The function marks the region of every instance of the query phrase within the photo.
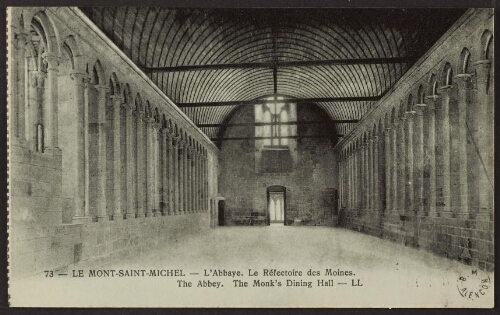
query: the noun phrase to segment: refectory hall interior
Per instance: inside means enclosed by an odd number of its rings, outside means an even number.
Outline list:
[[[149,7],[20,7],[10,9],[8,16],[9,263],[11,279],[19,279],[77,264],[93,266],[116,263],[126,265],[131,258],[177,247],[196,239],[199,252],[211,248],[223,255],[217,236],[243,246],[241,256],[250,258],[254,250],[272,257],[272,237],[290,250],[332,253],[327,240],[344,239],[342,249],[355,265],[359,253],[369,247],[372,252],[393,248],[390,255],[404,255],[412,250],[489,271],[494,270],[494,197],[493,9],[172,9]]]

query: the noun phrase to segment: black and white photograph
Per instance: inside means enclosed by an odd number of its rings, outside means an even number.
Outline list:
[[[488,308],[494,307],[494,9],[486,8],[201,7],[151,6],[109,6],[7,7],[7,21],[8,256],[9,304],[15,307],[149,307],[312,308]]]

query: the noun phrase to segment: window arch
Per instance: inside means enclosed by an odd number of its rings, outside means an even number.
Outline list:
[[[433,73],[430,77],[429,81],[428,92],[429,90],[429,95],[434,96],[432,95],[437,95],[437,93],[438,83],[436,78],[436,74]]]
[[[406,112],[412,112],[413,110],[414,101],[413,100],[413,95],[410,93],[408,97],[407,104]]]
[[[481,40],[481,50],[483,55],[483,59],[492,60],[493,56],[493,46],[492,48],[493,36],[490,30],[485,30],[483,33]]]
[[[464,48],[461,53],[460,57],[460,61],[459,68],[460,73],[469,73],[471,72],[470,65],[470,51],[466,48]]]
[[[257,138],[262,140],[263,147],[266,148],[277,149],[289,147],[291,137],[296,136],[296,127],[291,124],[296,121],[296,112],[295,108],[296,104],[284,102],[284,98],[274,96],[265,99],[262,104],[255,105],[255,119],[256,123],[255,132]]]
[[[448,86],[453,84],[453,71],[451,65],[448,63],[446,63],[443,70],[442,75],[442,82],[443,86]]]

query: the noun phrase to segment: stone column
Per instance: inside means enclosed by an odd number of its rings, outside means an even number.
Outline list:
[[[120,95],[111,95],[113,110],[113,148],[114,152],[113,157],[114,158],[113,165],[114,169],[113,172],[114,194],[114,203],[113,220],[119,220],[123,219],[122,208],[121,183],[122,168],[121,161],[121,110],[123,99]]]
[[[392,162],[391,169],[392,173],[392,177],[391,184],[392,188],[391,201],[393,211],[398,211],[399,201],[399,194],[400,196],[399,188],[400,186],[398,180],[398,172],[400,165],[400,156],[399,158],[400,153],[398,149],[398,134],[399,128],[398,123],[393,123],[392,134],[392,151],[391,149],[392,156],[391,160]]]
[[[359,148],[353,148],[351,154],[352,158],[351,163],[351,186],[352,184],[351,191],[351,209],[353,209],[357,207],[357,203],[358,201],[356,197],[357,197],[357,183],[356,179],[357,171],[356,165],[357,167],[358,149]]]
[[[165,127],[160,130],[161,163],[162,167],[161,168],[161,203],[162,205],[161,210],[163,215],[169,214],[168,193],[169,186],[168,185],[168,148],[167,143],[170,141],[168,137],[168,131]]]
[[[414,133],[414,169],[415,193],[414,197],[415,207],[415,211],[422,215],[426,215],[429,213],[424,210],[424,133],[424,111],[428,105],[424,104],[416,104],[416,113]]]
[[[179,214],[179,158],[179,146],[178,148],[179,141],[177,136],[173,134],[172,143],[172,180],[173,186],[172,184],[173,192],[173,210],[174,214]]]
[[[371,200],[372,198],[371,183],[372,157],[371,150],[372,144],[371,139],[367,139],[365,143],[365,209],[370,209],[371,211]]]
[[[89,112],[90,98],[91,78],[87,73],[83,78],[84,86],[83,118],[84,136],[84,161],[85,179],[84,194],[85,198],[84,209],[84,216],[87,217],[87,221],[91,222],[92,220],[90,212],[90,166],[89,162],[90,160],[89,139],[90,135],[89,130]]]
[[[188,175],[188,157],[189,145],[187,142],[184,144],[183,157],[182,155],[183,167],[183,206],[184,214],[189,213],[189,208],[188,203],[189,199],[188,180],[189,182]]]
[[[86,199],[85,194],[86,190],[85,186],[87,173],[85,169],[86,163],[85,159],[86,155],[85,153],[86,149],[85,142],[85,113],[84,111],[85,107],[84,103],[85,101],[84,80],[85,74],[73,72],[71,76],[75,84],[75,94],[74,98],[76,111],[76,136],[77,134],[76,151],[77,158],[76,165],[76,176],[75,195],[74,199],[75,205],[75,214],[73,218],[73,222],[76,223],[83,221],[89,222],[90,221],[85,212],[85,203]]]
[[[46,118],[45,123],[47,127],[44,131],[46,135],[46,144],[47,150],[52,151],[55,149],[60,150],[58,147],[58,59],[56,55],[52,53],[47,52],[43,54],[44,63],[45,61],[48,66],[47,70],[48,76],[48,95],[45,116]]]
[[[406,186],[407,186],[406,193],[406,206],[405,212],[413,214],[414,210],[414,154],[413,150],[414,122],[414,116],[416,112],[412,110],[407,112],[406,113],[407,119],[406,142],[407,140],[406,147],[406,165],[407,173],[406,177],[407,181]]]
[[[351,209],[355,209],[359,207],[358,206],[359,199],[357,198],[358,194],[358,183],[357,179],[358,175],[358,170],[357,165],[358,167],[359,147],[354,147],[352,153],[352,172],[351,176],[352,182],[352,192],[351,201],[352,199]]]
[[[19,79],[19,67],[22,61],[20,54],[20,50],[24,50],[24,46],[20,46],[18,34],[10,33],[9,34],[11,54],[8,56],[7,65],[9,69],[8,75],[9,86],[9,119],[8,123],[9,129],[8,131],[10,136],[9,141],[19,141],[19,120],[22,118],[19,116],[20,106],[20,101],[19,90],[23,90],[23,87],[18,88],[20,84]]]
[[[358,143],[359,147],[358,146],[356,150],[355,163],[354,168],[355,172],[354,177],[354,181],[356,188],[354,197],[354,201],[356,205],[356,209],[360,209],[361,207],[362,199],[361,192],[360,188],[361,188],[360,182],[362,177],[360,170],[361,160],[362,155],[361,154],[362,150],[363,150],[360,142]]]
[[[479,215],[484,216],[491,216],[493,213],[493,185],[494,181],[493,142],[493,130],[489,123],[491,118],[489,117],[493,110],[493,106],[492,97],[489,93],[489,86],[493,82],[489,82],[491,63],[489,60],[481,60],[473,64],[476,71],[477,101],[477,107],[474,111],[474,128],[472,128],[472,135],[476,145],[478,153],[478,159],[480,164],[479,169],[478,183],[479,189]]]
[[[185,209],[184,204],[184,161],[185,145],[185,141],[181,140],[180,140],[178,144],[178,185],[178,213],[180,214],[184,214]]]
[[[175,183],[174,178],[175,180],[174,173],[174,153],[177,149],[173,145],[174,140],[175,142],[174,135],[169,131],[167,140],[168,152],[168,172],[167,176],[168,186],[168,214],[170,215],[175,213],[174,206],[175,208],[174,201],[175,192],[174,187]]]
[[[344,171],[344,163],[342,153],[339,153],[337,159],[338,157],[339,164],[338,162],[339,174],[339,199],[339,208],[341,208],[343,207],[344,195],[343,197],[344,187],[344,175],[343,177]]]
[[[366,159],[367,153],[367,143],[365,142],[361,145],[360,152],[359,170],[360,188],[359,195],[361,203],[359,208],[361,209],[365,209],[366,207],[366,199],[367,201],[366,193],[367,195],[366,188],[366,173],[367,157]]]
[[[204,152],[202,146],[199,151],[199,194],[200,212],[203,212],[204,208],[203,190],[204,162]]]
[[[439,127],[439,141],[437,145],[441,150],[441,158],[440,162],[441,176],[442,178],[440,182],[441,183],[442,193],[438,201],[440,203],[443,215],[447,216],[451,216],[451,211],[450,204],[451,206],[450,167],[450,134],[449,107],[452,89],[452,86],[445,86],[439,88],[442,95],[442,99],[439,105],[438,113],[439,121],[438,125]]]
[[[188,144],[187,151],[187,157],[186,164],[187,162],[186,173],[186,212],[188,213],[192,213],[192,198],[193,200],[192,191],[192,169],[193,155],[193,151],[192,147]]]
[[[98,116],[97,120],[98,128],[98,176],[97,174],[98,190],[97,201],[98,213],[97,217],[99,221],[108,221],[109,217],[107,214],[106,204],[107,206],[106,198],[107,200],[106,191],[106,175],[107,171],[106,146],[107,135],[106,126],[106,93],[108,89],[105,85],[95,85],[97,92],[97,100]]]
[[[367,139],[365,143],[365,178],[365,209],[369,209],[371,210],[372,195],[371,178],[372,166],[373,168],[372,161],[372,144],[373,144],[371,139]]]
[[[209,201],[208,194],[206,190],[205,192],[205,181],[207,180],[207,176],[206,173],[208,169],[207,168],[207,158],[205,150],[202,150],[201,155],[202,166],[201,167],[201,198],[202,206],[201,211],[204,212],[206,211],[207,204]]]
[[[14,63],[17,63],[16,71],[10,71],[13,78],[11,86],[12,91],[11,100],[15,104],[10,108],[14,110],[13,119],[9,120],[11,121],[14,134],[19,140],[24,141],[26,136],[25,131],[26,114],[25,93],[26,86],[25,69],[26,59],[25,55],[26,49],[26,42],[28,38],[27,34],[23,33],[17,33],[13,39],[14,45],[13,44],[14,52]]]
[[[458,174],[459,178],[460,209],[458,212],[459,217],[466,218],[469,216],[468,185],[468,178],[469,164],[467,152],[467,128],[468,130],[467,121],[467,108],[470,101],[471,74],[460,74],[456,76],[458,87],[458,97],[457,101],[458,117],[457,133],[454,137],[458,143],[458,153],[455,158],[458,160],[459,170]]]
[[[153,200],[154,196],[154,182],[153,178],[154,174],[153,171],[154,161],[153,154],[154,150],[152,136],[153,138],[153,118],[148,115],[144,119],[145,123],[146,141],[145,151],[146,155],[145,165],[146,167],[146,203],[145,216],[150,217],[154,215],[153,210],[154,204]]]
[[[398,178],[399,182],[398,186],[400,190],[397,195],[400,197],[399,204],[399,213],[405,213],[407,203],[406,199],[407,185],[407,152],[406,148],[407,142],[406,136],[407,118],[404,114],[400,119],[400,123],[399,145],[399,160],[398,164],[399,168],[399,176]]]
[[[34,109],[35,114],[33,127],[35,132],[35,151],[42,153],[45,152],[46,146],[46,132],[47,128],[46,121],[46,111],[44,97],[44,93],[48,93],[47,86],[47,75],[45,72],[39,71],[36,76],[37,80],[35,102],[36,106]],[[40,135],[38,128],[38,124],[42,125],[42,132]]]
[[[192,204],[192,209],[193,213],[198,213],[199,208],[197,207],[198,199],[197,185],[198,183],[197,178],[198,172],[197,168],[198,154],[197,149],[195,144],[193,148],[193,164],[192,171],[193,169],[192,176],[192,182],[193,180],[192,187],[192,195],[193,199]]]
[[[436,114],[435,105],[438,100],[438,95],[434,95],[426,97],[428,107],[425,113],[426,135],[425,148],[425,177],[427,177],[428,183],[428,188],[423,191],[427,193],[426,197],[428,206],[429,216],[434,217],[438,215],[436,208],[437,197],[436,194],[436,158],[435,154],[436,140],[436,128],[435,124]]]
[[[348,151],[346,152],[345,163],[345,191],[344,189],[345,199],[346,197],[344,207],[346,208],[350,208],[350,198],[351,194],[350,193],[351,191],[350,186],[351,180],[350,175],[351,177],[351,156],[350,156]]]
[[[196,143],[195,142],[194,150],[193,171],[193,212],[197,213],[199,212],[198,201],[199,194],[198,193],[198,160],[199,156]]]
[[[17,34],[18,42],[18,72],[17,76],[18,82],[17,86],[18,110],[18,127],[18,136],[23,142],[26,138],[26,124],[25,126],[26,118],[26,99],[25,94],[26,90],[26,76],[25,78],[26,70],[25,72],[26,64],[26,58],[25,54],[26,50],[26,43],[28,38],[27,34],[23,33]]]
[[[361,143],[359,143],[359,147],[356,150],[355,163],[354,168],[355,172],[354,176],[355,190],[354,200],[356,209],[360,209],[362,204],[361,185],[361,179],[362,177],[360,164],[362,155],[361,154],[363,149],[362,148]]]
[[[349,153],[349,151],[347,151],[346,156],[346,181],[347,181],[345,189],[346,189],[345,194],[346,192],[346,202],[345,206],[346,208],[350,208],[351,188],[350,189],[351,175],[351,157]]]
[[[29,71],[28,98],[28,104],[26,124],[26,135],[29,148],[33,151],[37,151],[36,140],[36,125],[38,122],[38,109],[41,105],[41,100],[43,98],[39,97],[38,86],[38,75],[43,72],[35,71]],[[43,88],[43,85],[40,87]]]
[[[194,162],[193,183],[194,187],[193,191],[194,205],[193,209],[195,213],[198,213],[200,209],[199,204],[199,154],[198,147],[197,143],[195,143],[194,150]]]
[[[353,148],[352,152],[351,150],[350,159],[350,205],[350,209],[356,208],[355,207],[355,195],[356,189],[354,177],[355,177],[355,167],[356,153]]]
[[[191,204],[192,204],[191,208],[193,213],[197,213],[198,211],[198,207],[196,206],[197,202],[197,176],[196,178],[197,173],[197,169],[196,165],[197,161],[197,157],[196,144],[193,148],[192,170],[192,177],[191,175],[192,181],[192,185],[191,183],[192,191],[191,189],[192,200]]]
[[[137,207],[136,200],[135,196],[137,195],[135,169],[136,163],[133,149],[134,149],[136,143],[133,135],[134,127],[134,119],[133,112],[134,106],[131,104],[126,104],[126,155],[127,167],[126,171],[127,185],[127,212],[125,216],[126,219],[135,218],[136,214]]]
[[[152,134],[151,138],[152,142],[152,162],[151,166],[152,174],[152,209],[154,216],[162,216],[160,204],[160,189],[159,191],[160,183],[160,151],[159,142],[160,130],[161,124],[153,120],[152,127]]]
[[[378,140],[376,143],[375,140],[376,136],[372,136],[372,137],[369,141],[369,145],[370,145],[369,149],[370,163],[369,165],[370,169],[369,176],[370,182],[369,180],[370,190],[370,201],[369,205],[372,210],[376,208],[376,191],[375,187],[376,169],[378,169],[376,166],[378,160],[376,157],[376,152],[378,152],[378,150],[375,146],[378,144]]]
[[[392,160],[391,141],[390,136],[391,132],[391,128],[385,128],[384,139],[384,143],[385,149],[384,148],[385,157],[385,175],[384,173],[386,186],[385,192],[386,196],[386,209],[392,209],[392,200],[391,202],[392,189],[391,176],[392,178],[391,168],[393,163]]]
[[[144,190],[145,184],[144,175],[145,171],[144,166],[144,153],[145,149],[144,142],[144,110],[140,107],[136,112],[136,127],[137,135],[136,158],[136,176],[137,182],[136,186],[137,213],[137,217],[145,217],[144,196],[145,192]]]
[[[204,161],[205,159],[204,166],[204,191],[205,201],[203,209],[204,212],[207,212],[208,210],[210,198],[209,193],[209,172],[208,157],[207,152],[204,152]]]
[[[379,169],[378,165],[379,157],[378,159],[379,153],[379,149],[378,147],[379,143],[378,136],[375,135],[372,139],[372,149],[373,163],[372,178],[373,196],[372,207],[377,214],[381,210],[380,203],[380,198],[379,194],[380,188]]]

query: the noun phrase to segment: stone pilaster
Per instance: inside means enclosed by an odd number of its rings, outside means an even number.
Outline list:
[[[373,139],[368,139],[365,144],[366,160],[366,168],[365,166],[366,174],[366,193],[365,191],[366,197],[366,204],[364,208],[372,210],[373,208],[373,181],[372,183],[373,177]]]
[[[161,210],[163,215],[166,215],[170,213],[169,204],[169,200],[168,169],[168,142],[170,141],[168,135],[168,131],[165,127],[160,130],[161,163],[162,167],[161,168],[161,206],[162,204]]]
[[[83,114],[84,140],[84,167],[85,173],[84,194],[85,198],[84,209],[84,215],[90,223],[91,219],[92,220],[90,212],[90,153],[90,149],[89,140],[90,136],[89,129],[89,112],[90,100],[91,78],[87,73],[83,78],[84,88]]]
[[[107,212],[106,176],[107,172],[106,145],[107,138],[106,121],[106,93],[108,89],[106,85],[96,85],[97,93],[97,100],[98,116],[97,120],[98,128],[98,159],[97,176],[98,188],[97,201],[98,221],[108,221],[109,219]]]
[[[437,144],[441,151],[439,163],[439,174],[441,178],[439,182],[441,184],[437,188],[441,190],[441,194],[438,195],[438,201],[441,214],[444,216],[451,217],[451,194],[450,161],[450,124],[449,107],[452,90],[452,86],[444,86],[439,89],[442,96],[437,112],[439,124],[438,135],[439,142]]]
[[[378,214],[381,208],[380,205],[380,197],[379,195],[381,178],[379,172],[379,167],[378,163],[379,159],[379,137],[375,135],[372,139],[372,145],[373,167],[372,174],[373,200],[372,207]]]
[[[457,154],[456,158],[458,162],[459,199],[460,207],[457,215],[462,218],[469,218],[469,203],[468,196],[469,192],[468,183],[468,178],[469,164],[467,150],[467,128],[468,130],[467,121],[467,107],[469,106],[470,98],[471,78],[471,74],[458,74],[456,80],[458,85],[457,98],[457,109],[458,113],[457,126],[457,134],[454,135],[454,138],[457,143]]]
[[[126,171],[127,185],[127,212],[125,216],[126,219],[135,218],[137,209],[136,197],[137,195],[137,186],[135,170],[136,165],[136,161],[134,153],[134,147],[136,147],[136,143],[134,138],[134,117],[133,110],[134,108],[132,104],[126,104],[125,110],[126,120],[126,155],[127,167]]]
[[[75,214],[73,218],[73,223],[90,222],[91,220],[86,211],[86,201],[89,199],[85,197],[87,192],[86,183],[88,181],[86,169],[86,159],[87,155],[86,152],[88,149],[85,142],[86,133],[85,116],[85,84],[84,79],[87,75],[75,72],[70,75],[74,81],[75,87],[75,93],[76,123],[76,135],[77,140],[76,145],[76,155],[77,159],[76,164],[76,176],[75,195],[74,199],[75,203]]]
[[[42,55],[44,61],[48,65],[47,69],[48,79],[47,77],[48,85],[48,94],[45,115],[46,119],[45,123],[47,127],[45,128],[46,140],[46,146],[48,151],[54,151],[52,150],[61,151],[58,147],[58,65],[58,58],[54,53],[47,52]]]
[[[392,178],[391,182],[392,190],[391,199],[392,209],[397,212],[398,208],[400,191],[399,193],[398,169],[399,169],[400,161],[398,149],[398,132],[399,128],[398,123],[393,123],[392,134],[392,151],[391,149],[392,156],[391,161],[392,159],[391,171],[392,169]]]
[[[178,183],[179,181],[178,190],[178,213],[183,215],[185,211],[184,202],[184,167],[184,161],[185,145],[185,141],[181,140],[178,144]]]
[[[415,184],[414,193],[415,212],[419,213],[421,215],[425,215],[428,213],[424,211],[424,111],[428,105],[421,103],[423,104],[415,104],[416,111],[414,127],[414,180]]]
[[[137,178],[136,185],[137,215],[138,218],[145,216],[145,208],[144,204],[145,190],[145,170],[144,155],[145,151],[144,140],[144,111],[141,107],[135,111],[136,117],[137,145],[136,150],[136,180]]]
[[[111,95],[112,102],[113,122],[113,148],[114,152],[113,157],[113,169],[114,199],[113,220],[119,220],[123,219],[122,209],[121,180],[122,173],[121,156],[121,110],[123,99],[120,95]]]
[[[488,60],[481,60],[473,64],[476,71],[477,102],[477,107],[474,112],[474,127],[472,132],[478,153],[478,159],[480,164],[478,180],[479,196],[479,208],[478,215],[490,217],[493,213],[493,185],[494,181],[493,156],[493,135],[492,128],[489,123],[491,118],[489,117],[493,110],[493,105],[489,93],[491,62]]]
[[[146,153],[145,165],[146,167],[146,183],[145,187],[146,195],[146,203],[145,216],[150,217],[154,215],[153,209],[154,207],[154,175],[153,171],[154,163],[154,155],[153,132],[153,125],[154,119],[149,115],[147,115],[144,120],[145,121],[146,143],[145,149]]]
[[[392,209],[392,182],[391,177],[392,179],[391,169],[393,162],[392,163],[391,139],[390,134],[391,136],[391,128],[387,127],[384,133],[384,142],[385,150],[384,148],[385,158],[385,181],[386,185],[385,189],[386,199],[386,209]]]
[[[193,151],[192,147],[188,144],[187,151],[187,159],[186,164],[187,162],[186,173],[186,196],[187,194],[186,203],[186,211],[187,213],[191,213],[193,212],[192,205],[193,196],[192,191],[192,186],[193,180],[192,173],[193,155]]]
[[[413,214],[414,208],[414,154],[413,149],[414,121],[414,116],[416,113],[414,110],[406,112],[407,119],[406,122],[407,123],[406,138],[406,173],[406,195],[405,212]]]
[[[168,197],[169,207],[168,206],[169,211],[168,214],[170,215],[176,213],[175,208],[176,201],[175,196],[175,188],[176,184],[175,177],[174,168],[176,164],[175,157],[177,150],[176,146],[174,146],[175,139],[175,135],[169,131],[167,144],[168,146],[168,184],[169,188],[168,191],[169,199]]]
[[[33,72],[33,79],[32,83],[34,96],[32,100],[31,117],[31,128],[33,132],[32,144],[31,146],[33,151],[43,153],[46,146],[45,139],[46,124],[44,114],[44,91],[46,91],[46,84],[47,74],[41,71]]]
[[[28,39],[28,34],[21,32],[12,37],[14,44],[13,46],[14,50],[14,59],[13,63],[15,64],[16,71],[9,71],[12,76],[10,82],[16,83],[11,85],[11,94],[10,101],[14,103],[10,108],[15,111],[9,115],[11,117],[12,128],[10,132],[23,143],[26,139],[26,118],[25,89],[25,83],[26,79],[25,76],[26,54],[26,43]]]
[[[179,179],[179,145],[179,140],[177,136],[173,134],[172,141],[172,150],[173,174],[172,178],[173,184],[173,204],[174,214],[179,214],[179,198],[180,200],[179,191],[180,184]]]
[[[188,192],[188,161],[188,156],[189,144],[186,142],[184,145],[184,149],[182,152],[183,174],[183,212],[184,214],[189,213],[188,202],[189,197]]]
[[[426,130],[425,137],[425,164],[424,179],[426,179],[428,183],[424,192],[426,192],[427,205],[429,216],[434,217],[438,215],[436,205],[437,200],[436,189],[436,157],[435,153],[436,141],[436,114],[435,105],[439,98],[437,95],[427,96],[428,109],[426,109],[424,118]]]
[[[159,142],[160,130],[161,124],[153,120],[152,125],[152,133],[151,137],[152,145],[152,161],[151,165],[152,189],[152,201],[151,199],[152,208],[151,208],[154,216],[162,216],[162,210],[160,206],[160,176],[160,149]]]

